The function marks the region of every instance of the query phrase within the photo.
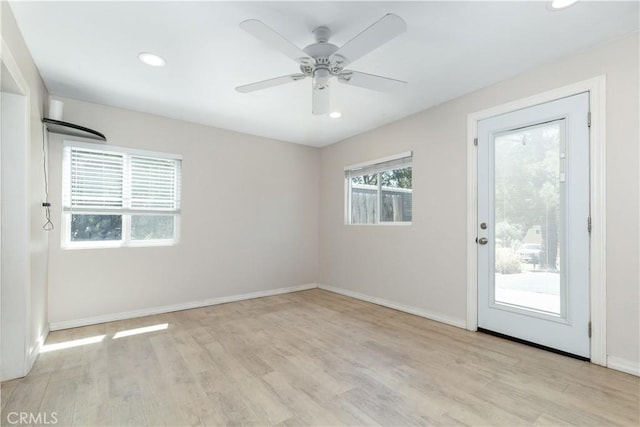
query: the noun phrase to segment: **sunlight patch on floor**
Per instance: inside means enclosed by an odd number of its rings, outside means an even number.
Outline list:
[[[102,342],[106,335],[99,335],[97,336],[80,339],[62,342],[61,343],[49,344],[42,346],[40,353],[44,353],[54,351],[76,347],[91,344]]]
[[[113,336],[113,339],[116,339],[129,336],[141,334],[151,332],[167,329],[168,327],[168,323],[159,324],[145,327],[126,330],[118,332]]]

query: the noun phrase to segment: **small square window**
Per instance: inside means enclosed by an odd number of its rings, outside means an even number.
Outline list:
[[[391,160],[357,165],[346,168],[347,191],[348,191],[347,224],[411,223],[412,219],[412,155],[405,155]]]

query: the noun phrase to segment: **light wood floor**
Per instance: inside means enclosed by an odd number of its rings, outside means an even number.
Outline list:
[[[23,411],[57,413],[58,426],[77,425],[412,425],[639,425],[639,378],[490,336],[463,330],[320,290],[295,293],[50,333],[48,344],[107,334],[102,342],[42,354],[27,378],[2,383],[2,424],[7,425],[7,413]],[[167,329],[113,340],[115,332],[168,322]]]

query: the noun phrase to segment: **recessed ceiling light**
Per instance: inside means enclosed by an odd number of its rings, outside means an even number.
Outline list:
[[[335,119],[342,117],[342,113],[337,111],[336,111],[329,113],[329,117]]]
[[[579,0],[553,0],[551,4],[551,8],[555,10],[562,9],[567,7],[570,6],[578,1]]]
[[[151,53],[144,52],[137,55],[140,60],[140,61],[147,65],[155,67],[161,67],[165,66],[166,62],[163,58],[158,55]]]

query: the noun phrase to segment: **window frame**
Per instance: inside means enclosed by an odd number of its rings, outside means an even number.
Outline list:
[[[61,221],[61,246],[64,250],[133,247],[175,246],[180,240],[181,196],[182,155],[157,151],[143,150],[117,146],[83,142],[72,140],[63,140],[62,170],[62,189],[61,194],[62,198]],[[178,202],[178,208],[170,211],[154,210],[138,210],[127,207],[108,209],[83,210],[79,211],[65,210],[65,198],[70,190],[65,187],[65,172],[66,168],[65,159],[65,149],[82,148],[101,152],[121,154],[125,157],[137,156],[155,159],[172,160],[178,162],[177,171],[177,181],[176,198]],[[83,214],[90,215],[117,215],[122,217],[122,234],[120,240],[93,240],[71,241],[71,221],[74,214],[79,215]],[[131,238],[131,217],[140,215],[167,216],[173,216],[173,238],[167,239],[157,239],[139,240]],[[123,182],[128,181],[128,187],[131,188],[131,171],[129,165],[129,170],[123,170]]]
[[[369,161],[349,165],[344,167],[345,179],[345,225],[354,226],[411,226],[413,221],[383,221],[380,219],[383,201],[382,198],[382,181],[379,176],[383,171],[395,169],[413,168],[413,151],[408,151]],[[376,186],[377,188],[377,206],[375,218],[375,222],[371,223],[352,223],[352,177],[357,176],[372,175],[377,173],[378,177]],[[395,161],[399,161],[409,159],[407,163],[403,164],[401,168],[393,168],[391,164],[389,168],[383,169],[386,163],[391,163]],[[367,168],[374,169],[379,169],[377,172],[367,173]],[[352,173],[363,169],[362,175],[356,175]],[[413,184],[411,189],[413,191]]]

